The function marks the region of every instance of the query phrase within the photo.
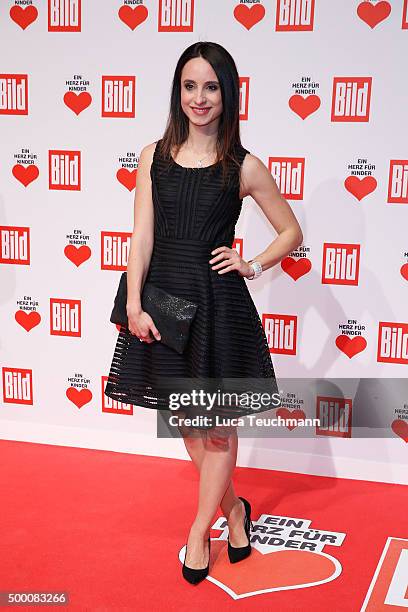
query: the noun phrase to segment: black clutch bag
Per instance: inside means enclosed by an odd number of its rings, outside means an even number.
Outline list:
[[[141,301],[142,307],[152,318],[161,335],[161,341],[181,354],[184,350],[188,340],[191,324],[195,316],[198,305],[191,301],[171,294],[149,282],[145,282],[142,292]],[[128,328],[128,320],[126,308],[127,300],[127,272],[122,272],[110,319],[111,322]]]

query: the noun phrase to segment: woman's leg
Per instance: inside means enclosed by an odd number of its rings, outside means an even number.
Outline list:
[[[192,568],[204,567],[208,561],[208,552],[207,539],[212,520],[220,504],[228,522],[231,544],[238,547],[247,545],[248,541],[243,527],[244,511],[243,504],[235,494],[232,483],[231,478],[236,462],[238,440],[236,428],[222,428],[218,427],[211,430],[191,434],[191,430],[180,429],[189,454],[200,473],[199,497],[197,514],[190,531],[187,546],[186,565]]]
[[[230,544],[235,547],[239,547],[247,545],[248,541],[243,525],[245,510],[242,502],[235,493],[233,483],[231,478],[220,504],[221,509],[228,522]],[[205,441],[207,434],[205,430],[193,430],[193,428],[179,427],[188,453],[199,474],[201,470],[201,465],[205,450]]]

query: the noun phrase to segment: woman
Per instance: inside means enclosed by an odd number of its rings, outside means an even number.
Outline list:
[[[135,199],[134,224],[127,269],[128,296],[127,301],[128,327],[120,330],[105,392],[110,398],[140,406],[169,410],[168,398],[160,393],[158,383],[161,376],[225,379],[247,377],[269,383],[269,389],[278,390],[265,332],[244,280],[253,278],[276,264],[302,242],[302,231],[289,205],[283,197],[265,164],[241,145],[239,130],[239,79],[234,59],[221,45],[209,42],[199,42],[187,48],[178,60],[173,81],[169,118],[163,138],[143,148],[140,155]],[[182,576],[195,585],[208,575],[210,551],[209,527],[220,505],[229,528],[228,555],[232,564],[250,555],[250,503],[236,494],[231,480],[237,456],[237,431],[234,425],[222,425],[200,428],[180,422],[180,429],[188,452],[200,474],[197,514],[189,532]],[[198,309],[184,354],[179,354],[161,342],[160,332],[152,318],[141,306],[141,292],[147,280],[170,293],[197,302]],[[244,260],[231,246],[243,199],[248,194],[256,201],[278,234],[275,240],[251,261]],[[248,414],[250,410],[236,407],[224,409],[224,414]]]

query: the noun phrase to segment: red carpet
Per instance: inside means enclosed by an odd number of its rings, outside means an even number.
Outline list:
[[[249,499],[253,506],[253,522],[263,518],[254,531],[253,554],[241,564],[230,566],[225,558],[225,541],[212,541],[211,579],[193,587],[182,579],[178,555],[185,542],[196,507],[196,474],[190,462],[101,451],[18,442],[2,441],[0,478],[2,495],[0,561],[1,591],[67,591],[70,599],[68,609],[109,611],[130,610],[208,610],[209,605],[216,606],[217,611],[259,609],[356,612],[362,608],[367,592],[372,592],[366,610],[405,610],[408,602],[407,577],[403,570],[408,552],[408,493],[404,486],[312,476],[256,469],[238,468],[235,479],[237,492]],[[212,529],[212,538],[218,538],[223,531]],[[383,604],[387,592],[394,605]],[[48,606],[42,609],[64,610],[64,606]]]

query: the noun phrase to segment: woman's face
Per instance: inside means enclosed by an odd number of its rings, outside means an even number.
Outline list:
[[[223,110],[220,86],[215,72],[210,64],[202,58],[198,57],[190,60],[184,65],[181,76],[181,105],[184,112],[192,123],[198,126],[205,126],[210,124],[220,116]]]

